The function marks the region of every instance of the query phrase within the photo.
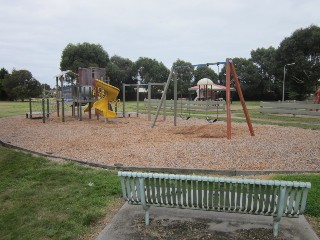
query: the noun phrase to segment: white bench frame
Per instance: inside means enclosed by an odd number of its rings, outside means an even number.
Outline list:
[[[249,179],[226,178],[186,175],[163,174],[155,173],[129,172],[117,172],[120,179],[124,199],[132,204],[138,204],[142,206],[145,211],[145,223],[149,226],[149,214],[150,206],[187,208],[191,209],[216,211],[232,213],[242,213],[269,216],[273,216],[273,233],[276,238],[278,235],[281,217],[297,217],[304,213],[305,209],[308,191],[311,187],[311,183],[307,182],[301,182],[261,180]]]

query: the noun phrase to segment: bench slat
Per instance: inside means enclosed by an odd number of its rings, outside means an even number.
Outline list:
[[[296,215],[298,212],[300,204],[302,192],[302,189],[301,189],[297,192],[296,199],[293,211],[293,215]]]
[[[187,193],[186,180],[183,180],[182,183],[182,189],[183,203],[182,203],[185,208],[187,205]]]
[[[296,191],[292,190],[290,194],[290,201],[288,206],[288,210],[287,211],[291,213],[292,213],[294,201],[295,199]]]
[[[151,191],[150,186],[150,181],[149,183],[150,179],[148,178],[145,179],[145,184],[146,198],[146,202],[152,204],[151,194],[150,191]]]

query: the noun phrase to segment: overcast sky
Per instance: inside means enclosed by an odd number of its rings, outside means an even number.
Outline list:
[[[0,0],[0,68],[4,67],[10,72],[14,69],[19,70],[24,69],[29,70],[38,81],[54,86],[55,82],[54,76],[60,72],[60,62],[63,49],[70,43],[76,44],[85,42],[101,44],[111,57],[115,54],[135,61],[140,57],[149,57],[162,62],[169,68],[178,58],[195,64],[210,62],[223,61],[228,57],[240,57],[249,58],[251,50],[263,47],[267,48],[271,46],[277,48],[283,39],[290,36],[297,29],[320,24],[320,0],[224,0],[217,1],[213,0],[138,0],[134,1],[126,0],[21,0]]]

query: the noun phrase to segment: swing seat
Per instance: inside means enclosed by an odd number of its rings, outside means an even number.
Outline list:
[[[190,118],[190,116],[185,117],[181,115],[179,116],[184,120],[189,120]]]
[[[207,122],[210,123],[214,123],[219,119],[215,118],[217,119],[211,119],[208,117],[206,117]]]

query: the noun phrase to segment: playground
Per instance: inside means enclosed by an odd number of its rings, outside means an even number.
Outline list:
[[[176,93],[173,100],[167,100],[164,93],[160,99],[146,99],[139,104],[139,85],[135,84],[126,87],[137,87],[137,109],[143,105],[144,111],[130,112],[125,110],[125,106],[129,102],[123,101],[120,105],[117,99],[119,89],[101,80],[93,80],[89,85],[77,85],[71,86],[71,100],[65,102],[64,87],[61,80],[61,95],[54,100],[52,105],[50,99],[30,100],[30,108],[26,115],[16,115],[0,119],[0,140],[4,146],[9,146],[39,154],[59,162],[68,160],[102,168],[122,170],[168,172],[177,173],[181,172],[230,175],[239,175],[243,178],[247,175],[259,175],[259,178],[264,178],[263,174],[280,173],[319,172],[320,161],[318,157],[320,153],[318,131],[294,127],[256,124],[252,124],[248,113],[248,109],[239,94],[241,105],[230,106],[230,88],[226,90],[226,101],[209,99],[193,103],[189,100],[180,100],[180,110]],[[243,110],[242,123],[231,122],[231,110],[236,111]],[[304,106],[313,115],[318,114],[318,103],[314,111],[308,105]],[[205,86],[206,94],[216,86]],[[170,76],[166,84],[162,84],[165,92],[170,81]],[[318,129],[319,123],[311,119],[314,125],[314,129]],[[199,92],[199,99],[202,88],[199,84],[196,88]],[[236,86],[237,92],[241,93],[241,86]],[[33,106],[41,106],[38,113]],[[122,111],[116,111],[119,106],[123,106]],[[123,99],[125,99],[125,84],[123,90]],[[152,85],[148,84],[148,94]],[[235,69],[232,75],[236,78]],[[88,186],[93,186],[91,181]],[[300,105],[298,110],[302,111]]]
[[[1,118],[0,140],[4,143],[57,158],[69,159],[87,163],[92,163],[108,168],[138,168],[145,170],[164,168],[164,169],[217,170],[239,171],[244,170],[319,171],[320,162],[319,158],[320,153],[318,132],[310,129],[256,124],[252,125],[235,68],[231,60],[227,58],[226,62],[221,62],[191,65],[193,67],[226,64],[226,73],[225,101],[211,99],[214,94],[212,89],[218,87],[206,79],[200,80],[195,88],[198,92],[196,97],[207,99],[200,101],[181,101],[180,110],[178,104],[177,73],[179,69],[190,68],[190,66],[173,66],[166,83],[148,83],[148,98],[144,100],[145,110],[143,115],[139,110],[139,88],[143,86],[139,84],[123,84],[121,108],[117,99],[120,89],[112,86],[103,68],[79,68],[77,83],[66,86],[68,70],[56,76],[57,89],[60,89],[54,102],[56,107],[49,107],[49,100],[43,99],[37,106],[42,105],[39,119],[33,119],[34,109],[30,99],[30,110],[27,114],[27,118],[20,116]],[[231,75],[238,94],[246,123],[236,123],[231,121],[231,90]],[[135,87],[137,95],[137,111],[132,113],[125,110],[126,102],[126,87]],[[163,86],[163,91],[161,99],[151,99],[151,88],[155,85]],[[190,115],[191,104],[194,108],[200,108],[205,115],[201,118],[197,118]],[[174,100],[166,100],[166,93],[172,79],[174,87]],[[225,110],[225,121],[218,119],[218,108]],[[310,111],[310,105],[307,105],[308,113],[318,114],[318,104],[312,104],[316,106],[316,111]],[[188,108],[189,115],[182,117],[182,108]],[[211,106],[211,118],[207,115]],[[217,115],[213,117],[216,108]],[[172,111],[169,115],[165,111]],[[65,99],[70,99],[69,104]],[[93,111],[96,117],[92,117]],[[179,109],[181,113],[178,118]]]
[[[104,119],[88,119],[80,121],[70,116],[64,123],[52,117],[44,125],[40,119],[29,120],[23,116],[0,118],[1,127],[0,131],[1,141],[18,147],[52,156],[100,164],[112,167],[121,167],[160,168],[222,170],[274,170],[319,171],[320,162],[319,158],[320,154],[318,131],[298,128],[254,124],[255,136],[250,136],[246,123],[232,123],[232,139],[226,139],[226,123],[220,120],[211,125],[203,119],[192,118],[187,121],[178,118],[177,126],[173,126],[173,117],[167,116],[166,122],[159,118],[155,127],[151,128],[147,116],[142,114],[138,117],[114,118],[105,123]]]

